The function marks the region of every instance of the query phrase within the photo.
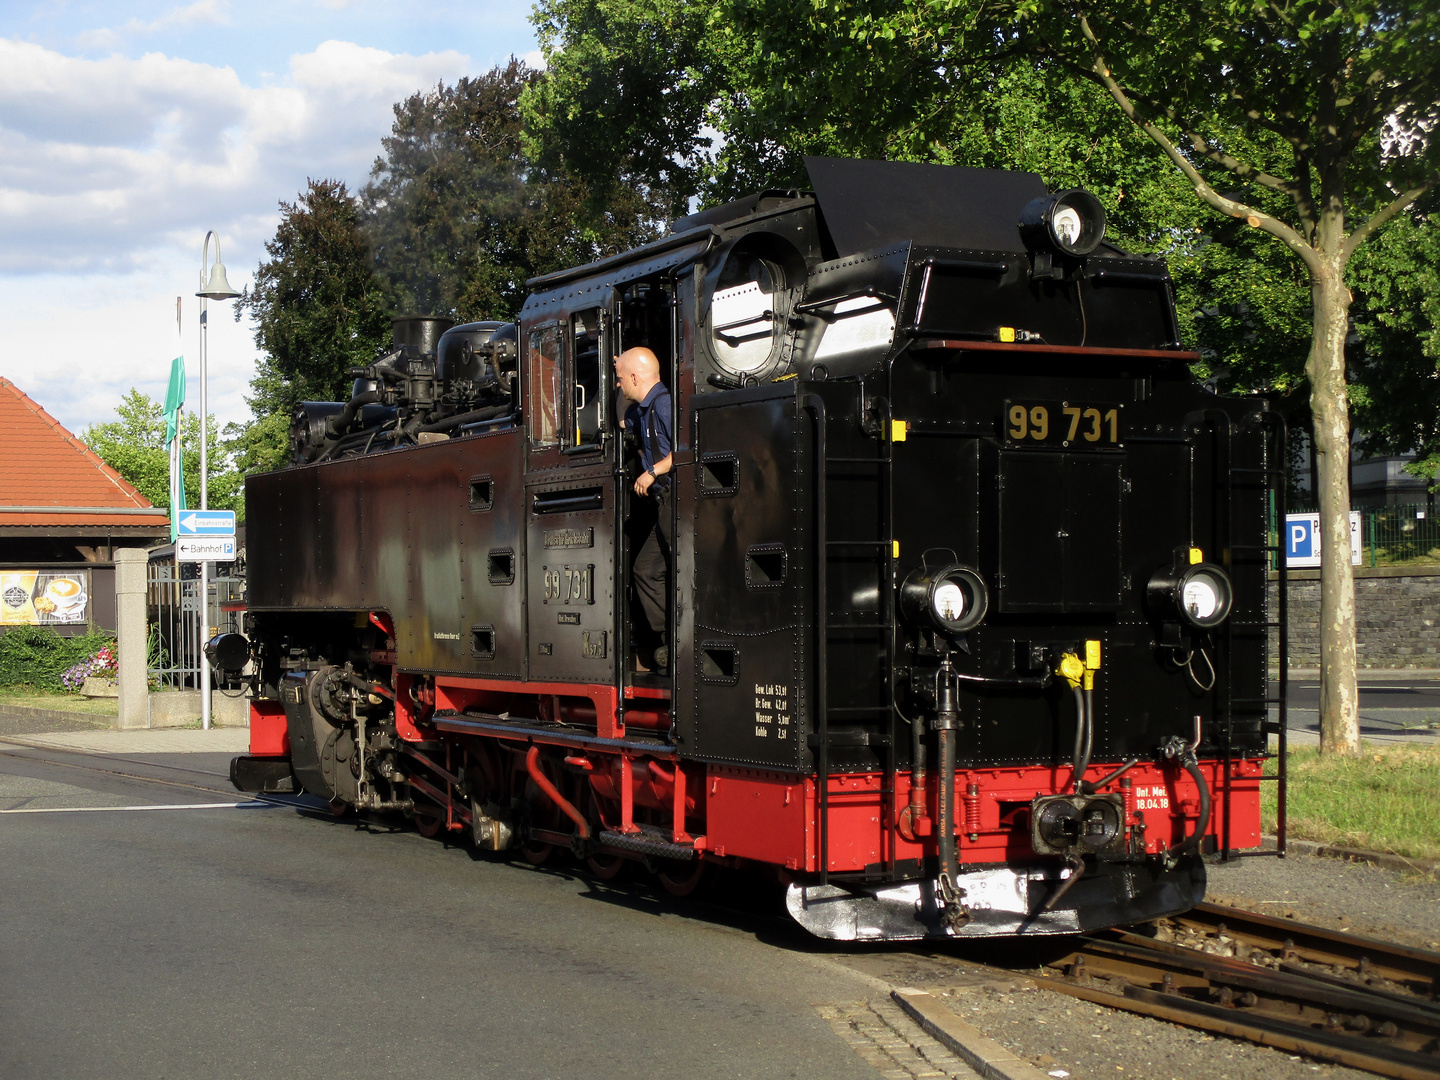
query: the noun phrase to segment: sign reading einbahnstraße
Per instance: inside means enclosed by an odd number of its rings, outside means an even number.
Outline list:
[[[226,510],[184,510],[179,512],[177,519],[177,533],[181,536],[233,537],[236,531],[236,516],[234,511]]]

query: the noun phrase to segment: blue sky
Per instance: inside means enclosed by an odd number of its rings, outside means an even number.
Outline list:
[[[198,0],[191,2],[0,2],[0,341],[0,370],[73,431],[113,417],[115,404],[131,386],[162,398],[171,357],[185,354],[193,388],[198,377],[195,293],[205,232],[217,229],[232,285],[247,285],[278,220],[277,203],[294,198],[310,176],[343,179],[354,189],[363,184],[392,118],[391,105],[416,91],[486,70],[514,54],[539,64],[528,2],[396,3],[391,0]],[[250,327],[211,307],[209,354],[211,412],[223,423],[249,417],[243,398],[257,356]],[[182,325],[175,321],[175,297],[182,297]]]

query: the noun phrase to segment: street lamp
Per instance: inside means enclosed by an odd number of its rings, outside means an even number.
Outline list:
[[[241,295],[228,284],[221,256],[218,234],[213,230],[208,230],[202,248],[199,297],[200,361],[200,489],[201,511],[208,511],[208,457],[207,300],[229,300]],[[210,667],[202,652],[208,636],[208,561],[200,564],[200,614],[199,647],[202,714],[202,729],[211,729],[212,712]],[[209,245],[212,237],[215,241],[216,257],[206,280],[206,271]]]

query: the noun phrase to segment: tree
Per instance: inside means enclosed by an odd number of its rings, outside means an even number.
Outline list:
[[[653,238],[655,209],[636,188],[610,184],[606,200],[597,199],[559,163],[536,163],[527,156],[517,99],[542,76],[513,58],[506,66],[409,98],[395,106],[395,122],[363,192],[367,234],[373,244],[376,270],[395,309],[408,313],[448,315],[459,320],[515,318],[527,293],[525,282],[530,277],[596,259]]]
[[[1365,449],[1372,454],[1418,454],[1411,471],[1434,482],[1440,467],[1440,227],[1432,216],[1405,214],[1356,254],[1350,268],[1350,280],[1356,296],[1351,312],[1358,340],[1352,348],[1352,398],[1357,428],[1365,433]]]
[[[1440,174],[1440,150],[1427,136],[1440,116],[1439,11],[1429,0],[1298,0],[1245,3],[1235,0],[1112,0],[1073,7],[1055,0],[1022,0],[1023,43],[1105,89],[1121,112],[1150,137],[1192,184],[1205,205],[1277,240],[1304,266],[1312,298],[1312,334],[1306,363],[1317,464],[1322,536],[1321,639],[1321,739],[1326,751],[1357,752],[1359,743],[1353,576],[1348,555],[1350,419],[1345,346],[1350,330],[1347,267],[1359,245],[1426,193]],[[1272,165],[1246,150],[1277,141],[1288,150],[1285,161]],[[1196,162],[1225,170],[1233,187],[1225,191],[1208,181]],[[1289,204],[1282,210],[1266,209],[1265,200],[1279,195]]]
[[[311,179],[295,203],[280,202],[281,222],[253,281],[236,304],[237,322],[247,312],[254,318],[256,342],[262,353],[247,401],[257,419],[252,425],[227,427],[228,444],[244,473],[276,468],[288,460],[288,427],[294,407],[303,400],[334,401],[350,398],[350,370],[370,364],[390,340],[390,311],[372,267],[370,248],[361,230],[361,208],[341,181]]]
[[[80,433],[80,439],[154,505],[169,507],[169,455],[165,445],[166,427],[162,403],[132,388],[117,407],[117,420],[90,426]],[[209,425],[208,439],[211,452],[208,473],[209,502],[212,508],[236,510],[243,518],[243,499],[240,474],[236,471],[223,444],[219,443],[217,423],[212,415]],[[181,425],[182,455],[186,491],[192,500],[199,495],[199,414],[186,412]]]
[[[1440,141],[1429,137],[1440,117],[1440,67],[1435,64],[1440,9],[1428,0],[989,0],[939,4],[924,0],[818,0],[798,11],[780,0],[735,0],[709,13],[688,0],[549,0],[536,11],[545,44],[564,79],[554,91],[624,65],[609,50],[644,39],[637,22],[656,33],[651,67],[697,54],[687,35],[708,32],[716,61],[684,71],[684,98],[703,97],[710,123],[727,139],[746,130],[746,121],[783,116],[805,144],[883,148],[884,157],[930,154],[995,72],[995,64],[1044,64],[1091,85],[1163,154],[1208,211],[1218,211],[1232,226],[1204,230],[1222,249],[1191,248],[1203,258],[1244,276],[1245,230],[1277,239],[1302,272],[1310,306],[1304,368],[1316,446],[1325,556],[1322,587],[1322,736],[1326,749],[1358,748],[1354,597],[1348,550],[1350,422],[1345,357],[1351,298],[1345,274],[1356,249],[1435,185]],[[1238,309],[1200,302],[1187,314],[1213,340],[1253,340],[1264,323],[1297,324],[1297,276],[1264,257],[1271,302]],[[656,122],[629,119],[612,108],[598,115],[615,128],[644,136]],[[683,159],[686,133],[661,126],[659,148]],[[549,115],[574,125],[581,122],[578,111],[552,101]],[[1262,379],[1277,368],[1263,359],[1254,374]],[[1281,384],[1294,386],[1297,373],[1280,368]]]

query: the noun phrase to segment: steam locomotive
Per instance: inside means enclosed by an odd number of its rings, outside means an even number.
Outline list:
[[[350,401],[302,404],[292,426],[293,466],[247,480],[249,584],[246,638],[219,643],[220,667],[254,666],[249,752],[231,765],[242,792],[310,791],[343,808],[408,815],[419,828],[539,862],[567,850],[604,879],[637,862],[681,895],[713,864],[779,876],[793,919],[822,938],[884,940],[1068,933],[1182,912],[1204,896],[1206,854],[1232,856],[1260,844],[1260,782],[1266,749],[1268,518],[1283,495],[1284,425],[1262,397],[1222,398],[1192,377],[1165,264],[1107,244],[1102,205],[1080,189],[1051,194],[1038,175],[907,163],[809,158],[810,190],[770,190],[677,220],[664,238],[620,255],[534,279],[517,323],[397,319],[393,352],[358,374]],[[631,584],[636,547],[654,523],[654,501],[634,494],[634,433],[622,426],[611,361],[640,344],[655,352],[674,405],[669,616],[663,641],[649,639]]]

